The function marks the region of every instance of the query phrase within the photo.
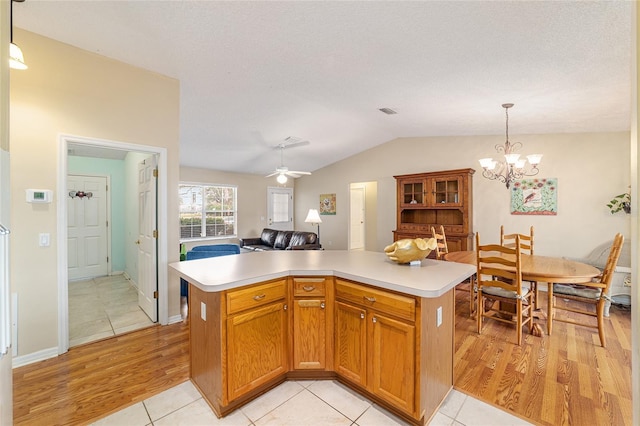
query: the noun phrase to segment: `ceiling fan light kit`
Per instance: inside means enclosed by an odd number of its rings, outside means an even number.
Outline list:
[[[288,169],[288,167],[284,166],[283,159],[283,150],[286,148],[290,148],[296,146],[300,146],[309,144],[309,141],[304,140],[295,137],[289,136],[281,143],[274,147],[274,149],[279,149],[281,157],[281,165],[276,168],[274,172],[265,177],[268,178],[277,175],[276,179],[278,183],[283,184],[287,183],[288,177],[297,178],[303,175],[311,175],[311,172],[301,171],[293,171]]]

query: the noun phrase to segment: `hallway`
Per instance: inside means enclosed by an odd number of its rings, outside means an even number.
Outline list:
[[[137,290],[125,276],[121,274],[111,276],[97,277],[92,279],[69,282],[69,346],[71,347],[121,334],[153,325],[154,324],[139,307]]]

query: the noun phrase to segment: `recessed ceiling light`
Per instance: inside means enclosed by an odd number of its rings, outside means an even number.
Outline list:
[[[398,114],[397,113],[397,112],[389,108],[381,108],[378,110],[388,115]]]

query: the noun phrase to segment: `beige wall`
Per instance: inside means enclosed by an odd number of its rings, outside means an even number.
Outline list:
[[[58,170],[59,133],[165,148],[168,164],[167,174],[169,193],[167,207],[169,223],[177,223],[178,200],[177,191],[179,152],[179,81],[100,56],[26,31],[16,30],[13,35],[19,39],[29,70],[12,74],[11,89],[11,172],[12,234],[12,290],[18,294],[18,356],[58,347],[58,284],[57,221],[55,194]],[[30,204],[25,202],[26,188],[54,189],[54,201],[50,204]],[[168,262],[179,260],[177,226],[166,229],[169,251]],[[179,283],[170,282],[169,316],[179,315]],[[38,233],[51,233],[51,247],[38,247]]]
[[[198,168],[180,167],[180,182],[232,185],[237,186],[238,221],[237,230],[239,238],[259,236],[263,228],[267,227],[267,188],[282,186],[277,183],[275,176],[270,178],[259,175],[224,172]],[[201,244],[238,243],[238,238],[224,240],[213,240],[206,242],[195,242],[186,244],[187,248]],[[293,187],[297,179],[289,179],[284,186]],[[303,221],[304,217],[299,220]]]
[[[537,252],[553,256],[583,257],[598,244],[612,239],[616,231],[630,236],[630,216],[620,213],[612,215],[605,205],[612,197],[626,191],[630,183],[629,154],[629,132],[586,134],[520,135],[514,133],[510,140],[523,142],[523,153],[544,153],[538,177],[558,177],[558,216],[516,216],[510,214],[510,194],[503,184],[483,178],[478,162],[479,158],[491,156],[495,157],[494,144],[504,142],[504,135],[414,138],[399,138],[334,164],[296,181],[296,216],[299,220],[309,207],[318,205],[318,196],[322,193],[337,193],[337,215],[322,217],[322,244],[327,249],[346,249],[348,244],[349,184],[354,182],[377,181],[377,223],[367,223],[375,228],[377,238],[375,250],[379,251],[392,242],[392,231],[396,225],[396,189],[394,175],[471,167],[476,170],[473,180],[474,212],[474,231],[480,232],[482,239],[497,241],[501,223],[511,230],[525,232],[531,224],[535,226]]]

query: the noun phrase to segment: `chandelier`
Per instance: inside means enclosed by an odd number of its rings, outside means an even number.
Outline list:
[[[497,161],[490,158],[484,158],[479,160],[480,164],[483,169],[483,177],[493,180],[497,180],[505,184],[508,189],[513,181],[524,177],[537,175],[539,171],[537,167],[541,160],[543,154],[536,154],[526,155],[527,159],[521,159],[519,154],[513,152],[523,147],[521,142],[512,143],[509,141],[508,124],[508,109],[515,105],[512,103],[506,103],[501,106],[505,108],[506,120],[506,140],[504,145],[496,144],[495,148],[497,152],[504,155],[504,160]]]

